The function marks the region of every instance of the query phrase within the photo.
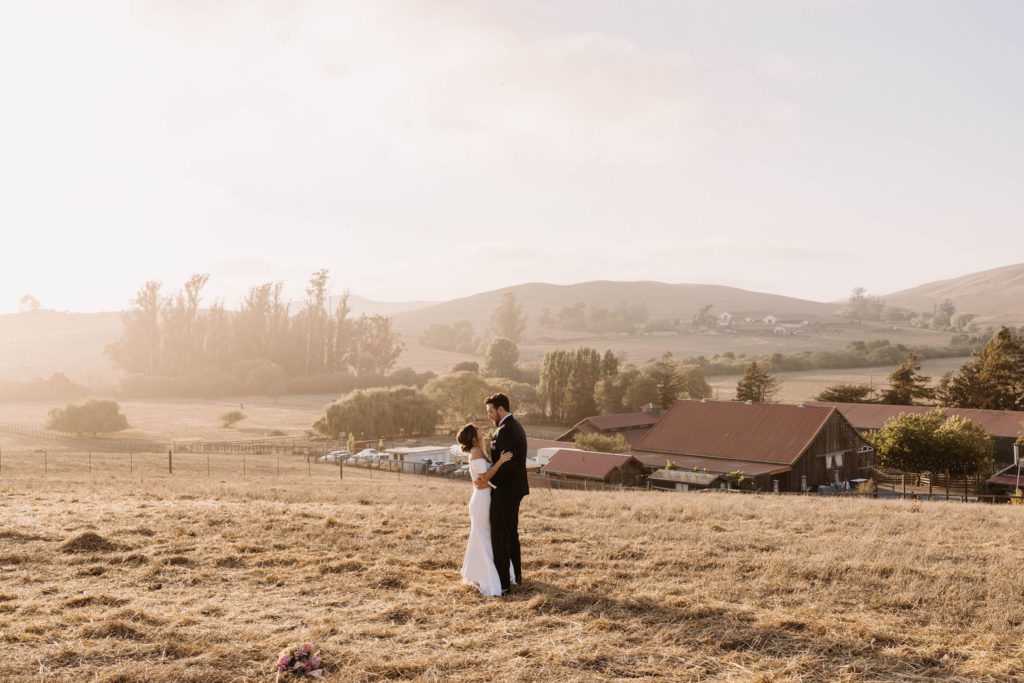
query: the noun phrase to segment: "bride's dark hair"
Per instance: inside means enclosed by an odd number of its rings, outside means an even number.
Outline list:
[[[471,449],[473,445],[473,440],[477,433],[476,426],[470,422],[460,429],[457,435],[457,442],[461,445],[462,451],[468,453]]]

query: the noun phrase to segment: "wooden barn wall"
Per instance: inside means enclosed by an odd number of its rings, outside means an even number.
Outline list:
[[[791,472],[776,476],[780,479],[780,489],[786,491],[800,491],[801,477],[806,475],[808,487],[829,483],[831,479],[830,473],[826,472],[825,459],[817,455],[845,451],[840,477],[843,481],[865,476],[865,471],[859,467],[864,464],[864,457],[855,452],[868,443],[838,414],[834,414],[823,427],[814,440],[793,466]]]

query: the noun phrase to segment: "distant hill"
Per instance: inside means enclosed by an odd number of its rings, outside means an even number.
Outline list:
[[[901,307],[916,311],[931,311],[934,305],[950,298],[960,312],[975,313],[981,321],[988,322],[1024,323],[1024,263],[1021,263],[925,284],[883,296],[887,305]]]
[[[371,316],[377,314],[389,316],[408,311],[420,309],[437,304],[439,302],[431,301],[401,302],[381,302],[368,299],[355,295],[349,295],[349,305],[353,315],[358,316],[364,314]],[[301,305],[292,310],[301,309]]]
[[[530,283],[490,291],[393,315],[395,328],[405,336],[415,339],[430,324],[469,320],[478,334],[487,329],[493,311],[505,293],[513,291],[528,317],[527,337],[546,333],[537,322],[545,307],[556,316],[562,308],[583,302],[588,306],[615,307],[624,302],[646,304],[652,318],[678,318],[687,322],[705,305],[711,304],[713,314],[725,312],[738,316],[771,314],[779,318],[818,318],[835,314],[839,305],[757,292],[724,286],[699,284],[671,284],[649,281],[628,282],[594,281],[569,285]]]

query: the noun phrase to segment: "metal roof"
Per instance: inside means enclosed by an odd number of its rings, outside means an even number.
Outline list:
[[[1017,486],[1020,482],[1024,482],[1024,465],[1021,465],[1019,470],[1018,465],[1014,464],[1006,468],[987,479],[987,483],[1009,486]],[[1021,476],[1018,478],[1018,471],[1019,471]]]
[[[796,462],[836,411],[834,407],[696,400],[678,400],[634,448],[638,451],[726,459],[747,462],[773,463],[791,465]]]
[[[649,454],[634,453],[638,459],[649,467],[663,468],[670,462],[683,469],[705,471],[711,473],[726,474],[734,472],[739,472],[747,476],[754,477],[762,475],[774,475],[790,471],[792,466],[773,463],[767,463],[746,461],[733,459],[711,458],[671,454]]]
[[[691,470],[674,469],[674,470],[661,469],[649,476],[648,480],[654,480],[667,481],[690,484],[705,486],[709,486],[720,479],[721,475],[717,473],[713,473],[695,472]]]
[[[935,409],[935,406],[912,406],[852,403],[812,402],[807,405],[837,408],[856,429],[880,429],[890,419],[904,413],[925,413]],[[948,414],[964,417],[979,425],[990,435],[1000,437],[1016,438],[1021,431],[1024,420],[1024,411],[987,410],[956,408],[947,408]]]
[[[660,420],[660,416],[645,412],[634,412],[618,414],[591,416],[579,421],[571,428],[557,438],[562,441],[571,441],[575,433],[579,432],[585,434],[612,432],[623,432],[629,442],[633,443],[636,439],[630,437],[629,431],[649,428]]]
[[[566,474],[574,476],[604,480],[615,470],[624,466],[633,460],[639,467],[644,467],[643,463],[634,456],[627,454],[615,454],[564,449],[555,452],[547,464],[540,471],[545,473]]]
[[[645,412],[635,412],[629,413],[595,416],[588,417],[585,421],[589,421],[599,429],[603,431],[627,429],[634,429],[651,426],[657,423],[661,417]]]

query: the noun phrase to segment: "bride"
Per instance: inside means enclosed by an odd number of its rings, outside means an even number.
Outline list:
[[[497,570],[494,565],[491,541],[490,516],[491,487],[481,489],[474,489],[469,505],[471,527],[461,572],[464,583],[476,586],[484,596],[501,596],[501,586]],[[476,427],[472,424],[467,424],[458,432],[457,439],[463,451],[470,455],[469,465],[472,478],[488,481],[501,466],[512,458],[512,452],[503,452],[497,462],[492,466],[484,454],[481,445],[482,440]],[[511,562],[508,570],[512,576]]]

